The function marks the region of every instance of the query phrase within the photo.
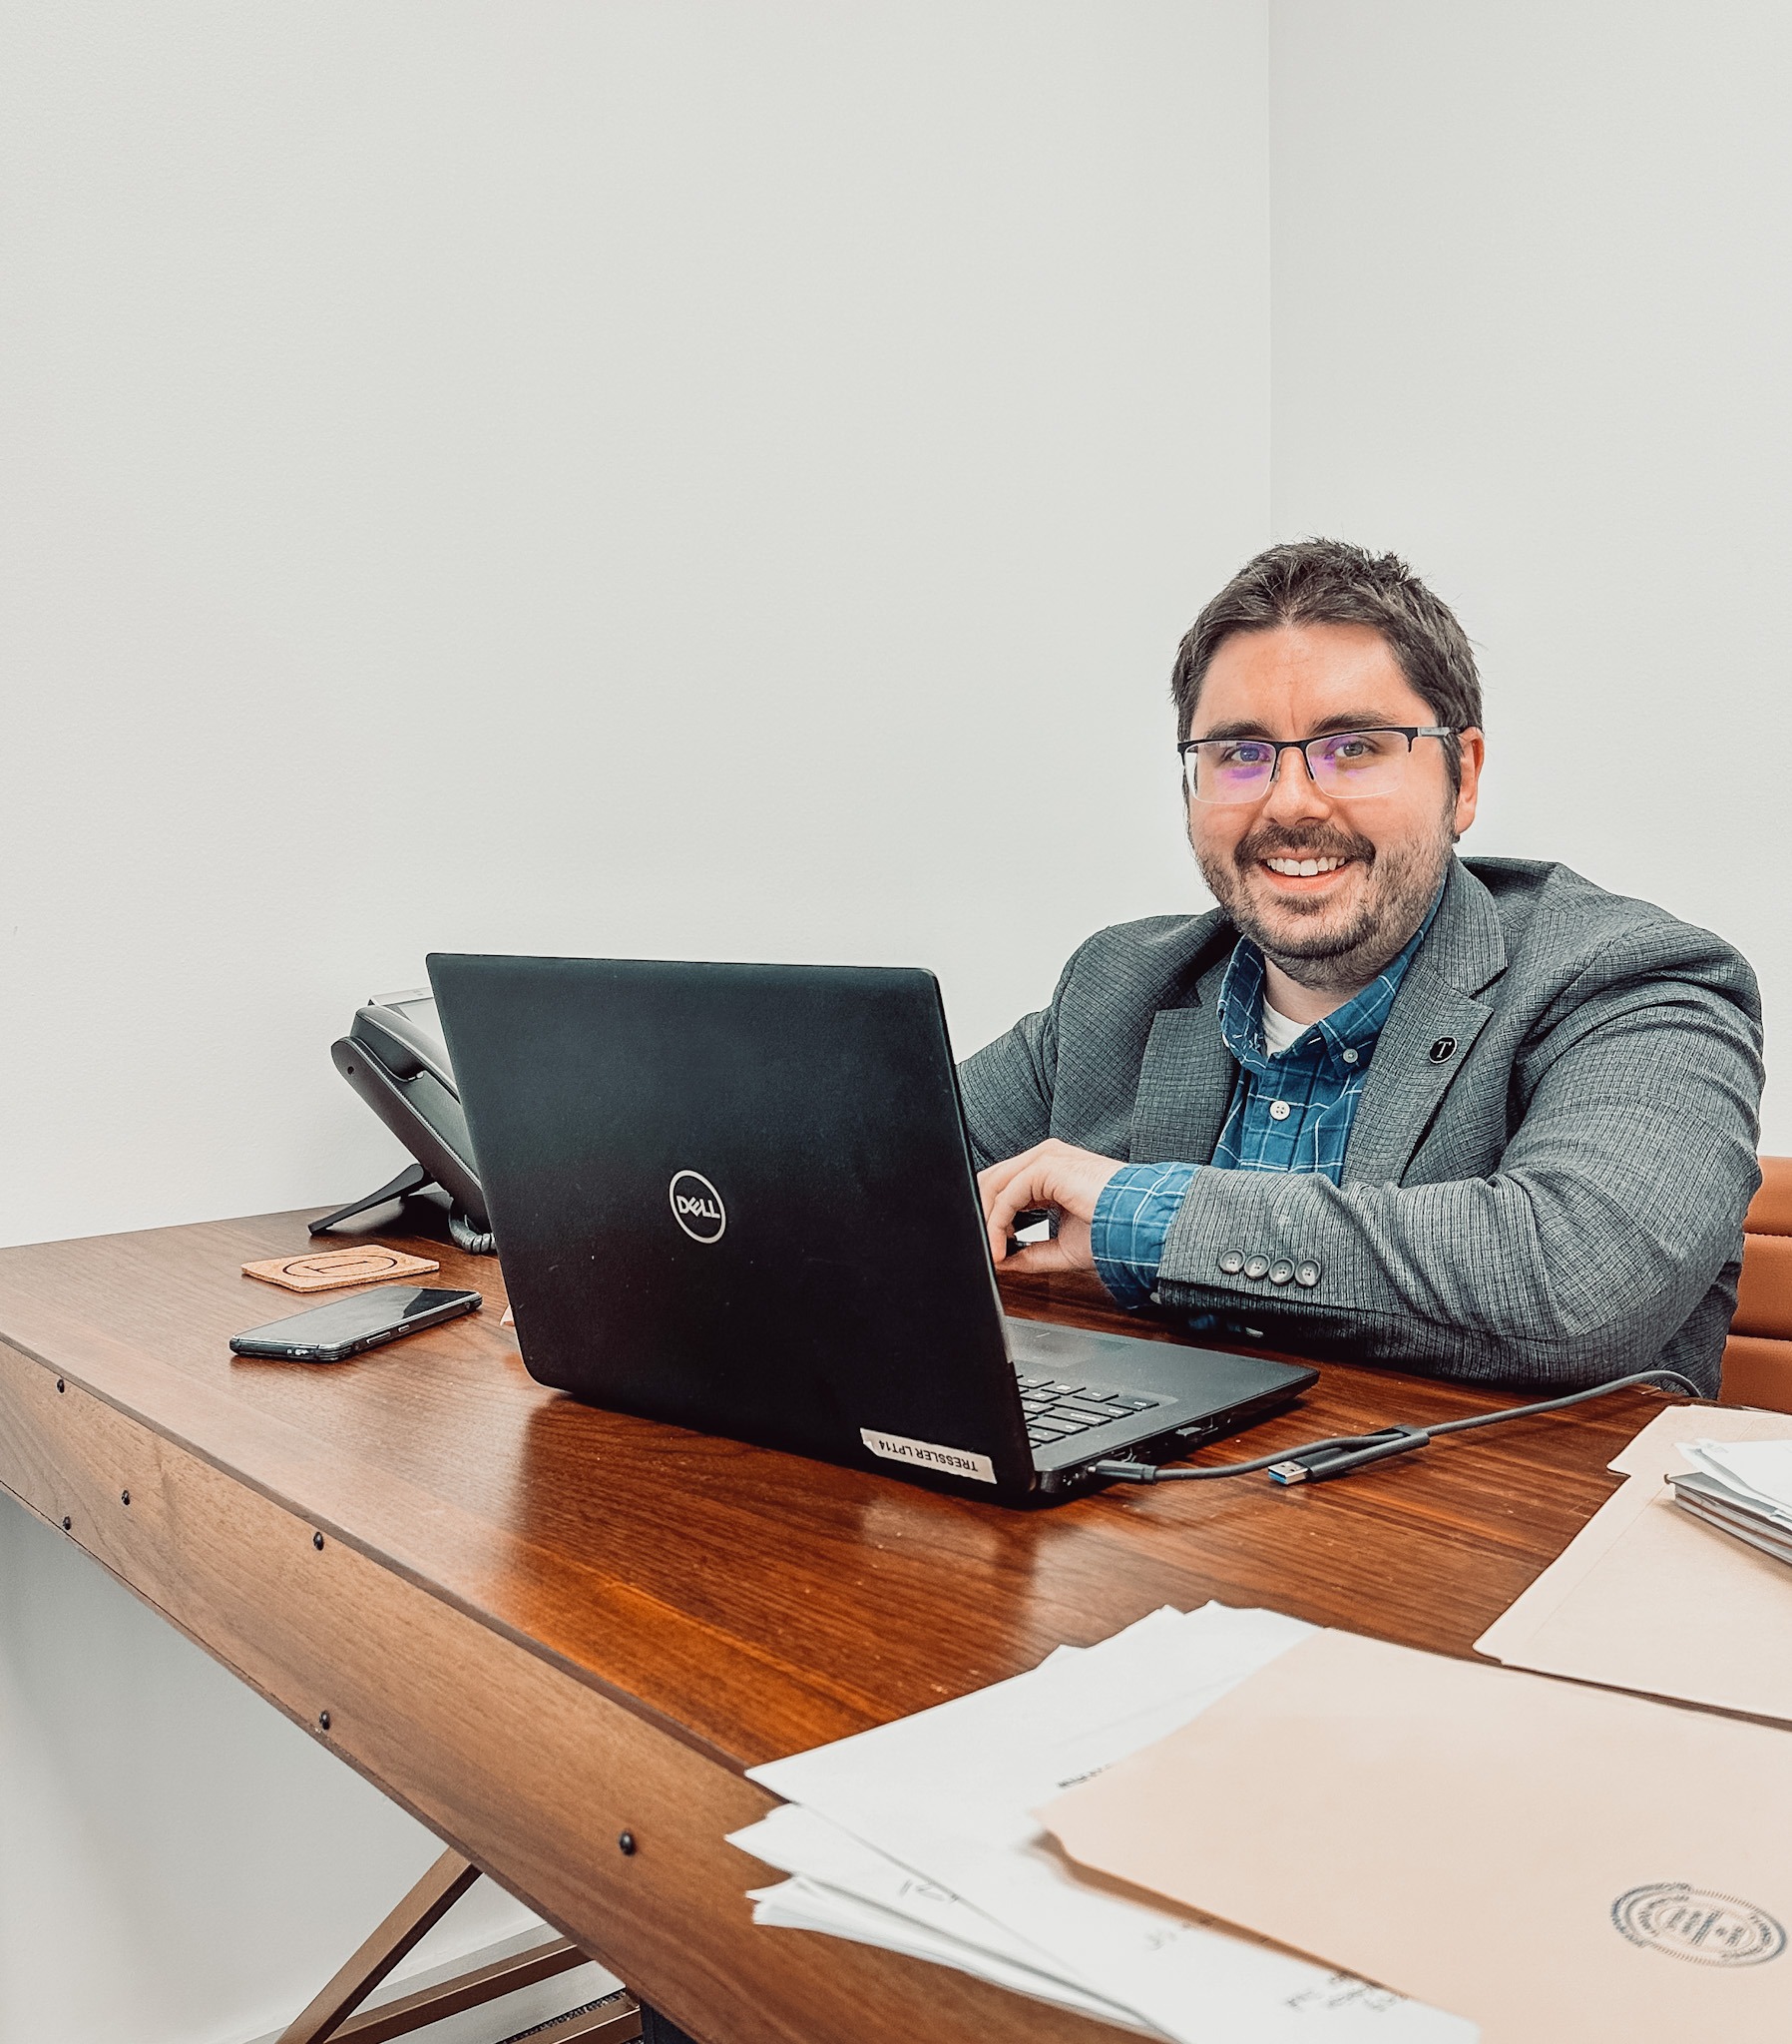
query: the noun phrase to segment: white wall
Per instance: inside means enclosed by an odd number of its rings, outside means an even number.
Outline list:
[[[439,1843],[338,1761],[199,1651],[61,1536],[0,1493],[0,2037],[8,2044],[101,2044],[128,2037],[182,2044],[229,2044],[284,2027],[439,1852]],[[533,1923],[533,1915],[489,1882],[481,1882],[406,1963],[407,1973],[426,1968],[437,1954],[475,1950]]]
[[[1792,584],[1792,17],[1774,4],[1511,0],[1494,7],[1437,6],[1429,0],[1277,0],[1273,8],[1274,523],[1279,535],[1332,531],[1405,551],[1459,610],[1484,659],[1492,766],[1483,816],[1466,849],[1565,859],[1602,884],[1655,900],[1735,941],[1755,963],[1767,1002],[1770,1060],[1792,1000],[1781,844],[1792,756],[1788,589]],[[1792,1087],[1768,1092],[1763,1148],[1792,1151]]]
[[[1268,536],[1267,17],[1259,0],[958,0],[304,4],[121,6],[14,0],[0,8],[1,498],[0,1242],[102,1231],[350,1197],[393,1169],[397,1153],[329,1066],[326,1047],[369,991],[416,982],[429,947],[921,960],[939,969],[966,1049],[1045,997],[1064,954],[1097,923],[1193,898],[1174,802],[1165,680],[1172,644],[1203,594]],[[268,2027],[267,1999],[310,1984],[430,1854],[427,1838],[277,1720],[10,1507],[0,1512],[8,1621],[0,1632],[0,2035],[204,2044]]]
[[[431,946],[928,961],[941,972],[966,1049],[1048,993],[1056,962],[1089,927],[1184,892],[1164,692],[1169,652],[1200,594],[1267,534],[1265,18],[1254,4],[772,4],[105,6],[14,2],[0,100],[9,349],[0,654],[11,682],[0,850],[0,1118],[7,1130],[0,1241],[120,1228],[353,1195],[397,1153],[329,1066],[326,1047],[370,990],[416,982]]]

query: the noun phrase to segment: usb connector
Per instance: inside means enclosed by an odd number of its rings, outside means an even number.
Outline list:
[[[1324,1480],[1381,1460],[1427,1446],[1431,1436],[1427,1430],[1400,1426],[1363,1436],[1354,1444],[1329,1446],[1322,1450],[1308,1450],[1268,1465],[1267,1473],[1273,1481],[1283,1485]]]

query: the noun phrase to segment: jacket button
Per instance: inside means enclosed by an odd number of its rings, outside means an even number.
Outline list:
[[[1295,1267],[1293,1274],[1294,1281],[1302,1287],[1312,1288],[1319,1282],[1322,1274],[1320,1265],[1308,1259]]]
[[[1270,1268],[1270,1263],[1268,1258],[1259,1254],[1251,1257],[1243,1266],[1243,1276],[1252,1280],[1259,1280],[1266,1276]]]
[[[1447,1061],[1455,1052],[1457,1044],[1453,1037],[1443,1037],[1434,1042],[1428,1054],[1433,1063],[1440,1064]]]
[[[1290,1261],[1283,1259],[1276,1262],[1271,1266],[1267,1274],[1270,1282],[1277,1285],[1286,1285],[1294,1277],[1294,1266]]]
[[[1229,1250],[1220,1254],[1217,1260],[1218,1269],[1223,1275],[1236,1276],[1244,1269],[1245,1257],[1241,1251]]]
[[[1289,1103],[1285,1100],[1278,1099],[1271,1102],[1268,1110],[1272,1119],[1278,1122],[1288,1119],[1292,1111]]]

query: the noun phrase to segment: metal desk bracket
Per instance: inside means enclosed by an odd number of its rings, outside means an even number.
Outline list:
[[[481,1876],[478,1868],[456,1852],[446,1850],[280,2036],[277,2044],[381,2044],[589,1962],[587,1955],[569,1939],[554,1939],[357,2015],[360,2005]],[[575,2039],[628,2044],[642,2035],[639,2006],[622,1992],[527,2032],[532,2044],[574,2044]]]

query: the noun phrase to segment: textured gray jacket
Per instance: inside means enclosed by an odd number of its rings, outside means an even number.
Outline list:
[[[1762,1071],[1759,993],[1749,964],[1728,944],[1645,903],[1608,893],[1559,863],[1454,860],[1436,919],[1407,971],[1373,1055],[1337,1187],[1321,1176],[1202,1171],[1169,1230],[1155,1297],[1174,1312],[1216,1313],[1219,1328],[1308,1354],[1344,1353],[1456,1377],[1570,1388],[1662,1363],[1715,1393],[1739,1268],[1744,1213],[1759,1181],[1756,1148]],[[1052,1137],[1129,1162],[1207,1161],[1219,1137],[1237,1072],[1217,1028],[1217,993],[1237,932],[1221,911],[1120,924],[1089,939],[1066,966],[1052,1002],[960,1067],[966,1115],[980,1167]],[[1266,1259],[1283,1281],[1247,1275]]]

